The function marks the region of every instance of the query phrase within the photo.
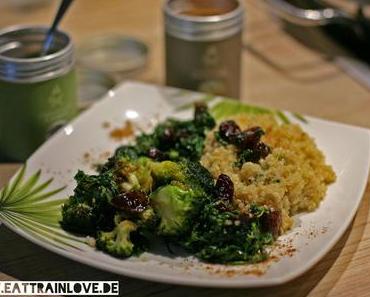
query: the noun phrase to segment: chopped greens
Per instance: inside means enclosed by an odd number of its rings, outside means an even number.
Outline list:
[[[185,241],[185,246],[198,257],[203,260],[214,263],[226,263],[233,264],[249,262],[250,263],[258,262],[266,259],[267,255],[265,250],[265,246],[272,243],[273,239],[272,233],[262,231],[260,217],[256,215],[258,211],[268,211],[264,208],[256,209],[257,212],[251,212],[251,217],[244,221],[237,210],[232,210],[220,211],[215,202],[205,206],[189,237]]]

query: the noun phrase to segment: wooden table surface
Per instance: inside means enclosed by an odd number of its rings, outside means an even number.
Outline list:
[[[339,69],[334,65],[332,55],[342,52],[316,30],[305,30],[289,27],[284,28],[266,12],[266,8],[260,0],[246,0],[247,16],[243,57],[242,100],[283,109],[287,109],[328,119],[370,128],[370,92]],[[369,183],[361,206],[351,227],[331,251],[310,271],[292,282],[278,287],[258,289],[232,290],[182,287],[148,282],[119,276],[103,272],[74,262],[47,251],[14,234],[0,225],[0,280],[120,280],[122,296],[317,296],[370,296],[370,225],[369,206],[370,188]],[[163,83],[163,26],[160,5],[160,0],[140,0],[130,1],[114,0],[106,1],[75,1],[63,24],[63,28],[71,33],[77,45],[94,35],[115,32],[135,36],[145,41],[150,47],[149,63],[145,70],[134,78],[150,82]],[[0,7],[0,28],[20,23],[49,23],[57,3],[53,3],[33,10]],[[0,186],[7,181],[20,164],[0,164]],[[340,5],[347,1],[336,0]]]

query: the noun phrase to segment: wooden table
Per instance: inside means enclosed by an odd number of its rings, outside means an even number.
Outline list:
[[[315,30],[299,30],[288,28],[289,34],[269,15],[260,0],[246,1],[247,17],[243,58],[242,100],[317,116],[329,119],[370,128],[370,92],[335,66],[324,52],[340,52],[329,41]],[[122,277],[93,269],[53,254],[27,241],[7,230],[4,226],[0,226],[0,280],[121,280],[121,292],[123,296],[315,296],[370,296],[370,225],[369,206],[370,188],[369,184],[355,220],[349,229],[328,255],[306,274],[296,280],[279,287],[259,289],[229,290],[183,287],[154,283]],[[129,1],[115,0],[105,1],[92,0],[75,2],[62,26],[71,33],[77,45],[93,35],[101,33],[115,32],[132,35],[142,39],[151,47],[148,67],[136,78],[150,82],[163,83],[163,26],[159,0],[141,0]],[[46,23],[50,21],[56,3],[32,11],[0,8],[0,27],[21,23]],[[0,186],[7,181],[19,166],[18,164],[0,164]],[[320,45],[319,50],[303,45],[299,40],[303,35],[306,44],[316,42]]]

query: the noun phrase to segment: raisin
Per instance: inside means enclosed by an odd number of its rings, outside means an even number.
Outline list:
[[[221,212],[228,212],[232,211],[232,207],[230,203],[228,201],[224,200],[218,200],[215,204],[216,209],[220,211]]]
[[[239,215],[239,219],[242,224],[246,224],[246,225],[250,223],[251,219],[251,216],[249,214],[245,213],[240,213]]]
[[[261,224],[261,228],[263,232],[269,232],[276,238],[279,234],[280,229],[282,221],[281,212],[273,209],[268,212],[263,214],[260,219]]]
[[[157,161],[162,161],[166,159],[166,155],[163,152],[156,148],[150,148],[148,152],[148,157]]]
[[[262,159],[266,157],[270,154],[271,150],[269,146],[262,142],[258,142],[253,148],[247,148],[238,153],[238,161],[234,164],[238,167],[242,167],[244,163],[249,162],[257,163],[261,159]]]
[[[271,152],[271,150],[269,146],[262,142],[258,142],[254,149],[258,154],[259,154],[260,158],[266,158]]]
[[[174,129],[170,127],[165,127],[161,136],[161,142],[169,143],[173,143],[175,140],[175,133]]]
[[[208,111],[207,105],[205,103],[201,102],[196,102],[194,105],[195,108],[194,113],[194,118],[197,119],[197,117],[198,117],[204,113]]]
[[[237,140],[238,136],[240,135],[241,131],[238,125],[232,120],[228,120],[230,121],[225,121],[220,124],[219,129],[219,136],[226,141],[232,144],[234,144]]]
[[[252,127],[240,133],[237,137],[237,146],[242,149],[249,148],[253,148],[260,140],[264,132],[261,127],[255,126],[257,127]]]
[[[122,193],[112,199],[111,202],[114,207],[125,212],[129,214],[135,214],[144,211],[149,204],[149,200],[147,196],[144,192],[140,191],[130,191],[132,192],[128,192]]]
[[[220,174],[216,182],[216,193],[219,199],[224,200],[231,202],[232,202],[234,194],[234,185],[230,177],[224,174]]]

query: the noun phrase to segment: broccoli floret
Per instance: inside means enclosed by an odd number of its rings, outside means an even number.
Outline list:
[[[197,127],[201,129],[206,129],[210,130],[214,128],[216,124],[215,120],[214,119],[208,111],[208,108],[206,104],[199,102],[195,104],[194,117],[194,122]]]
[[[144,133],[137,137],[136,140],[136,148],[141,155],[147,155],[147,153],[151,148],[158,147],[159,145],[160,139],[159,141],[158,133],[155,131],[157,130],[159,126],[157,126],[154,132],[150,134],[146,134]]]
[[[83,234],[95,234],[95,223],[94,219],[95,219],[92,207],[84,203],[80,203],[76,201],[73,197],[67,201],[62,207],[62,215],[63,219],[61,222],[61,224],[64,229]]]
[[[133,222],[128,220],[124,220],[117,225],[111,232],[98,232],[96,242],[96,247],[116,257],[125,258],[130,256],[137,252],[137,248],[133,240],[134,238],[133,234],[137,231],[138,226]]]
[[[204,192],[209,195],[213,195],[214,187],[214,182],[213,178],[207,169],[202,166],[199,162],[183,160],[179,162],[168,161],[158,162],[153,162],[151,166],[152,168],[152,175],[154,179],[156,185],[160,186],[168,184],[175,181],[183,184],[190,188],[199,190]]]
[[[151,158],[143,157],[144,153],[136,146],[122,146],[116,150],[115,155],[108,160],[108,162],[99,168],[99,173],[111,172],[114,174],[119,185],[121,191],[131,191],[140,190],[146,192],[150,191],[152,186],[152,179],[150,173],[150,168]]]
[[[205,137],[204,137],[203,133],[199,135],[200,134],[189,134],[189,136],[179,138],[179,140],[176,146],[176,150],[183,156],[186,156],[188,159],[193,160],[199,160],[202,154],[204,146],[204,141]]]
[[[103,173],[112,170],[116,165],[118,161],[124,159],[131,160],[135,160],[139,158],[139,156],[146,154],[140,150],[137,146],[128,145],[124,145],[117,148],[113,156],[109,158],[107,162],[105,164],[101,165],[98,166],[97,169],[99,173]]]
[[[157,187],[163,185],[169,184],[171,181],[175,181],[184,182],[186,178],[186,175],[183,167],[181,163],[177,163],[172,161],[164,161],[160,162],[153,162],[151,166],[152,171],[152,175],[154,178]]]
[[[158,220],[158,216],[157,215],[152,207],[149,207],[142,212],[138,214],[136,223],[137,223],[140,228],[150,231],[154,230],[156,228]]]
[[[75,178],[77,185],[74,191],[74,195],[77,200],[81,202],[85,202],[90,205],[97,203],[104,203],[110,201],[118,192],[118,186],[115,180],[113,172],[107,172],[103,174],[97,175],[90,175],[86,174],[82,171],[78,171]]]
[[[150,198],[154,209],[158,214],[160,218],[160,221],[158,229],[158,234],[166,236],[178,236],[187,233],[191,227],[191,219],[197,212],[199,204],[199,198],[192,189],[183,189],[176,185],[168,185],[160,188],[153,193]]]
[[[199,160],[201,156],[204,147],[205,133],[209,128],[202,126],[198,126],[196,122],[192,120],[188,121],[174,121],[174,119],[171,123],[173,127],[172,128],[174,134],[173,138],[174,138],[173,144],[171,148],[179,153],[180,157],[186,158],[190,160]]]
[[[264,207],[252,207],[250,216],[244,217],[236,210],[223,208],[219,201],[208,204],[203,208],[191,233],[183,242],[184,247],[201,259],[213,263],[253,263],[263,260],[267,257],[266,246],[272,243],[273,239],[272,233],[262,229],[261,222],[261,217],[270,210]]]
[[[115,154],[114,154],[117,159],[128,158],[126,159],[134,160],[138,158],[142,153],[138,147],[137,146],[125,145],[127,146],[122,146],[116,149]]]
[[[82,234],[93,235],[98,230],[110,230],[114,225],[113,219],[115,212],[114,208],[109,204],[110,200],[118,194],[118,186],[115,181],[113,174],[110,172],[98,175],[88,175],[81,171],[76,174],[75,178],[77,185],[74,191],[74,195],[70,197],[68,201],[62,206],[62,217],[61,226],[66,230],[68,230]]]
[[[214,185],[213,179],[207,170],[197,162],[192,162],[182,161],[178,163],[170,161],[165,161],[161,162],[156,162],[152,164],[152,174],[156,184],[161,186],[151,194],[150,199],[152,205],[160,218],[159,233],[166,236],[179,236],[184,234],[190,230],[191,226],[191,221],[198,213],[200,208],[206,199],[207,195],[213,191]]]
[[[139,190],[147,193],[152,190],[153,183],[153,179],[151,175],[151,167],[152,161],[146,157],[142,157],[135,160],[129,159],[125,157],[120,159],[117,163],[117,169],[116,173],[120,182],[120,186],[121,190],[126,192],[131,191]]]
[[[153,230],[157,223],[159,218],[159,233],[168,236],[174,236],[185,233],[189,228],[188,222],[196,213],[205,196],[213,190],[213,180],[208,171],[197,162],[189,162],[185,161],[177,162],[169,161],[155,162],[145,157],[141,157],[135,160],[130,160],[124,158],[118,162],[119,173],[120,188],[123,193],[115,197],[113,205],[119,210],[123,216],[137,223],[145,221],[146,229]],[[134,206],[134,202],[129,200],[132,195],[133,199],[139,194],[138,190],[142,191],[140,196],[144,195],[143,192],[152,193],[149,200],[155,211],[155,214],[149,206],[145,211],[137,212],[124,211],[129,205]],[[176,212],[176,216],[171,214]]]
[[[195,110],[193,120],[182,121],[174,119],[169,119],[157,125],[153,132],[148,134],[143,134],[137,137],[135,147],[123,147],[117,150],[115,155],[118,156],[124,154],[132,159],[132,157],[147,156],[149,155],[149,151],[154,148],[159,150],[162,154],[163,158],[171,160],[177,160],[180,158],[185,158],[193,160],[199,160],[201,156],[204,146],[204,141],[207,130],[211,130],[215,125],[215,121],[208,111],[207,106],[203,104],[197,104]]]

